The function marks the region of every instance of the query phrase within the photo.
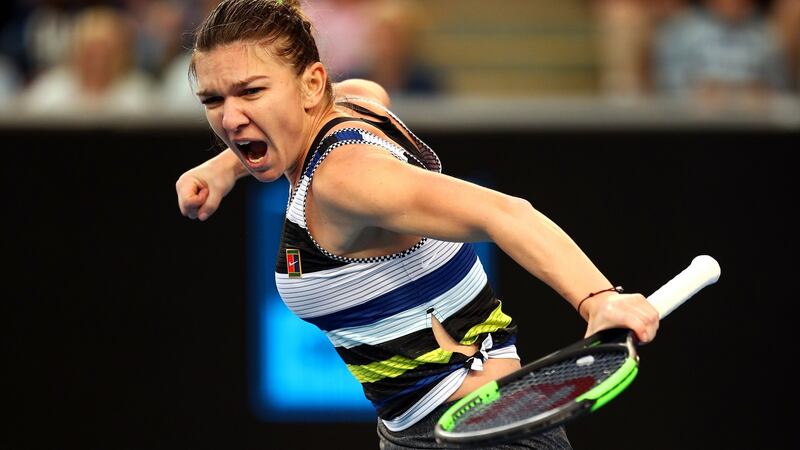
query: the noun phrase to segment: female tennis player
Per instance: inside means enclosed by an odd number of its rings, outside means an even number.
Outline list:
[[[383,87],[365,80],[347,80],[333,86],[319,57],[310,24],[293,0],[223,0],[198,27],[191,66],[210,127],[229,148],[179,177],[176,186],[180,211],[191,219],[207,220],[239,178],[248,175],[267,183],[285,176],[291,185],[275,275],[278,289],[286,305],[301,318],[318,326],[327,336],[376,409],[381,449],[442,448],[433,438],[434,423],[453,402],[483,384],[521,368],[515,344],[517,325],[493,292],[470,242],[491,241],[528,271],[558,292],[588,321],[587,333],[614,326],[630,327],[644,343],[653,339],[658,327],[658,312],[639,294],[620,294],[567,234],[526,201],[444,175],[437,155],[388,110],[389,98]],[[500,448],[571,448],[563,429],[558,428]]]

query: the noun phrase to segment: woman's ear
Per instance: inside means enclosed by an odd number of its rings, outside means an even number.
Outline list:
[[[326,87],[328,78],[326,70],[322,63],[316,62],[307,67],[304,71],[301,77],[301,84],[304,96],[303,101],[303,105],[305,109],[312,109],[320,104],[324,100],[326,93]]]

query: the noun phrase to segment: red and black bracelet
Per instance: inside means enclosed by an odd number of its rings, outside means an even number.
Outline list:
[[[623,294],[624,290],[622,286],[617,286],[615,287],[611,287],[606,289],[591,293],[586,297],[580,301],[576,309],[580,314],[582,304],[587,300],[592,297],[601,293],[608,292],[612,292],[612,291]]]

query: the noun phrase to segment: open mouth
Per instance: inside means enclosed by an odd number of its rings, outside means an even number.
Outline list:
[[[267,153],[268,147],[267,143],[262,141],[242,141],[234,143],[238,149],[245,157],[248,161],[254,164],[261,162]]]

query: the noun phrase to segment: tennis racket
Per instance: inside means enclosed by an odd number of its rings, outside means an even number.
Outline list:
[[[510,441],[547,430],[593,412],[614,398],[632,382],[638,371],[637,339],[631,330],[617,328],[604,330],[527,365],[511,374],[486,384],[458,401],[439,420],[433,433],[439,443],[466,447],[483,446]],[[720,275],[720,267],[715,259],[705,254],[694,258],[689,266],[648,297],[662,319],[704,287],[716,282]]]

